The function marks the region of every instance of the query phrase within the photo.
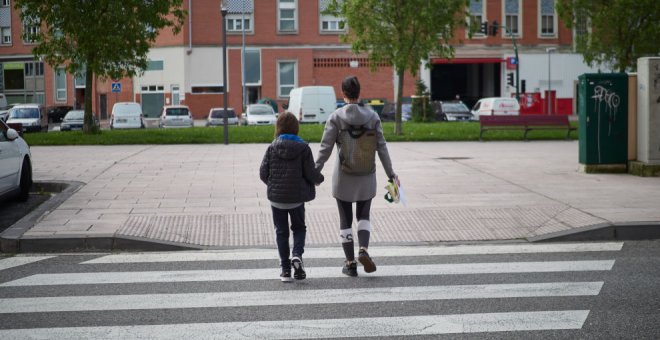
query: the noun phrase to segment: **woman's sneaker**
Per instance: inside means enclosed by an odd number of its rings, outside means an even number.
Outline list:
[[[283,268],[280,275],[280,278],[282,282],[292,282],[293,280],[291,276],[291,269],[289,268],[283,269],[285,268]]]
[[[357,264],[354,260],[349,262],[347,261],[342,269],[342,273],[348,276],[355,277],[359,276],[358,275],[357,270]]]
[[[302,280],[306,278],[306,272],[305,272],[302,260],[298,257],[297,256],[292,258],[292,265],[294,272],[293,277],[297,280]]]
[[[376,266],[375,264],[369,255],[366,250],[362,249],[359,250],[358,261],[363,265],[365,273],[371,273],[376,271]]]

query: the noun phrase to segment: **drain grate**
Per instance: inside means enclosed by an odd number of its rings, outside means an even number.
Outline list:
[[[470,157],[439,157],[434,159],[441,160],[464,160],[473,159]]]

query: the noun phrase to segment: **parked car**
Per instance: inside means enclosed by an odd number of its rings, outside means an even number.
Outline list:
[[[515,98],[501,97],[493,97],[489,98],[482,98],[475,104],[471,111],[474,120],[479,120],[479,116],[484,115],[519,115],[520,110],[520,106],[518,102]]]
[[[41,104],[19,104],[21,105],[16,105],[10,109],[8,118],[6,122],[8,123],[18,123],[22,124],[23,132],[36,132],[41,131],[48,132],[48,118],[44,108]]]
[[[111,114],[110,123],[110,129],[125,129],[146,128],[144,118],[140,104],[135,102],[119,102],[114,104]]]
[[[164,128],[171,128],[194,127],[194,121],[192,117],[192,114],[188,106],[182,105],[171,105],[167,106],[164,106],[160,117],[159,123],[159,127]]]
[[[227,112],[225,114],[224,108],[212,108],[209,112],[207,119],[206,126],[219,126],[224,125],[224,118],[227,117],[228,123],[230,125],[237,125],[239,120],[238,119],[234,109],[232,108],[227,108]]]
[[[60,131],[82,130],[84,125],[84,110],[70,110],[64,117],[60,126]],[[92,114],[93,123],[95,126],[99,126],[99,120],[93,112]]]
[[[61,106],[52,106],[47,108],[47,114],[50,122],[61,122],[65,116],[69,111],[73,110],[73,107],[60,105]]]
[[[5,122],[0,122],[0,198],[3,199],[17,195],[19,200],[23,201],[27,200],[32,182],[31,154],[28,144],[20,137],[18,132],[10,127]]]
[[[0,94],[0,120],[5,121],[8,119],[9,111],[9,107],[7,103],[7,100],[4,94]]]
[[[473,116],[469,109],[463,102],[459,101],[435,101],[431,103],[435,115],[435,119],[439,121],[466,121],[473,120]]]
[[[396,103],[391,102],[385,104],[382,110],[380,115],[381,121],[395,121]],[[407,121],[412,119],[412,103],[402,103],[402,121]]]
[[[264,104],[252,104],[248,106],[245,115],[245,121],[246,125],[275,125],[277,118],[277,116],[270,105]]]

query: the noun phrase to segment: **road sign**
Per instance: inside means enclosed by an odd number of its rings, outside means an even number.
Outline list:
[[[113,82],[111,86],[112,86],[112,92],[115,93],[120,93],[122,89],[121,83]]]

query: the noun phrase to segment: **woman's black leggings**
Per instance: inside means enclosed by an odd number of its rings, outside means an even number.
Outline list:
[[[342,244],[347,261],[352,261],[355,259],[352,229],[353,214],[352,213],[352,202],[348,202],[337,199],[337,203],[340,217],[340,235]],[[371,224],[369,219],[371,199],[368,200],[356,202],[356,215],[358,230],[357,231],[359,247],[368,248],[371,229]]]

